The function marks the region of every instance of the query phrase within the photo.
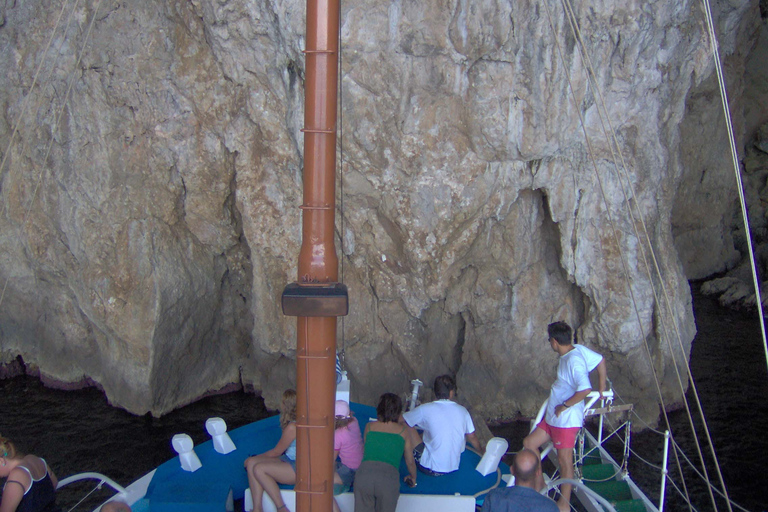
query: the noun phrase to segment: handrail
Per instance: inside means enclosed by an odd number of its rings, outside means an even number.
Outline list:
[[[530,432],[533,432],[538,424],[542,421],[546,412],[548,401],[548,399],[543,402],[540,408],[535,419],[531,422]],[[599,391],[591,391],[584,400],[588,400],[585,407],[585,411],[589,409],[595,402],[601,398]],[[608,389],[602,393],[602,398],[612,401],[614,397],[613,389]],[[552,448],[551,444],[544,448],[540,456],[543,460]]]
[[[126,489],[122,486],[110,478],[102,474],[94,472],[84,472],[64,478],[58,481],[57,490],[65,486],[78,481],[88,480],[91,479],[100,481],[97,487],[101,487],[105,483],[119,493],[125,493]]]
[[[606,512],[616,512],[616,510],[611,503],[591,489],[585,484],[578,480],[572,479],[561,478],[556,480],[550,481],[546,488],[546,492],[561,484],[570,484],[589,495],[601,504]]]
[[[535,429],[536,425],[543,419],[546,412],[548,401],[548,399],[543,402],[540,408],[535,419],[532,423],[531,432]],[[601,398],[599,391],[591,391],[584,399],[588,401],[585,406],[585,411],[591,408],[594,403]],[[615,394],[611,388],[603,392],[602,399],[613,400]]]

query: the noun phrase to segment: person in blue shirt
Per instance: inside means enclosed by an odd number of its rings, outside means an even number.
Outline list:
[[[511,470],[515,480],[515,485],[510,487],[503,487],[492,489],[485,498],[481,512],[560,512],[557,503],[545,495],[540,494],[536,488],[537,484],[542,478],[541,464],[539,457],[534,451],[524,448],[515,455]]]

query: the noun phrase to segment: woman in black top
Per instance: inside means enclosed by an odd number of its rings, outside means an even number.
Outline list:
[[[0,435],[0,477],[7,478],[0,503],[0,512],[61,512],[55,501],[55,492],[57,481],[55,474],[49,469],[45,460],[33,455],[25,455],[17,451],[13,443]]]

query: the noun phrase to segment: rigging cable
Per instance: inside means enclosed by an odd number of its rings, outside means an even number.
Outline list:
[[[698,391],[689,366],[686,361],[686,367],[688,371],[691,386],[694,392],[693,396],[700,416],[705,428],[705,432],[714,461],[719,480],[728,503],[732,503],[728,499],[728,492],[724,482],[717,457],[715,453],[710,433],[704,413],[699,400]],[[671,310],[671,302],[665,286],[664,285],[664,281],[661,277],[658,261],[652,247],[643,215],[638,215],[640,219],[653,262],[660,279],[660,284],[666,300],[665,304],[669,314],[672,319],[673,324],[677,338],[681,353],[684,353],[681,337],[676,318]],[[614,143],[621,159],[622,167],[618,167],[620,171],[624,171],[624,177],[630,185],[629,186],[631,190],[631,181],[629,177],[629,173],[627,169],[626,164],[620,151],[618,151],[619,145],[615,131],[611,125],[610,118],[607,114],[607,108],[605,107],[605,103],[598,87],[596,89],[597,93],[601,101],[603,109],[606,113],[607,121],[610,127],[610,132]],[[578,38],[585,55],[588,62],[588,69],[595,81],[597,80],[596,75],[589,59],[589,55],[586,52],[586,48],[579,32],[575,33]],[[630,215],[635,223],[637,222],[632,214],[631,203],[627,196],[626,190],[622,180],[622,190],[629,207]],[[698,448],[698,440],[688,408],[687,402],[684,402],[689,415],[689,420],[691,423],[691,429],[697,442],[697,450]],[[730,123],[730,117],[726,115],[729,129],[728,132],[730,140],[733,141],[733,134],[732,127]],[[701,453],[698,453],[702,461],[702,467],[708,484],[709,486],[709,480]],[[673,360],[676,362],[674,351],[667,337],[665,335],[665,339],[668,343]],[[723,100],[727,103],[727,96],[723,85],[721,89],[721,93]],[[645,262],[649,277],[651,274],[645,254],[641,253]],[[651,282],[655,298],[659,303],[659,299]],[[710,25],[710,33],[714,38],[714,30]],[[633,224],[636,236],[640,238],[637,234],[637,230],[635,224]],[[611,145],[611,150],[615,157],[614,147]],[[603,124],[603,129],[607,137],[608,135]],[[759,288],[756,286],[756,293],[759,294]],[[571,7],[571,14],[575,20],[575,15],[572,14],[572,5]],[[762,307],[760,309],[761,318],[762,320]],[[603,122],[602,116],[600,114],[600,121]],[[753,263],[753,274],[755,270],[755,267]],[[663,323],[663,316],[659,316]],[[758,296],[758,304],[760,304],[759,295]],[[675,363],[675,369],[677,373],[677,366]],[[682,388],[682,382],[680,382],[681,390]],[[750,256],[752,256],[752,252],[750,250]],[[709,492],[713,500],[715,499]],[[749,232],[748,225],[747,227],[747,232]],[[678,371],[678,380],[680,380],[679,375]]]
[[[560,44],[555,36],[554,22],[547,1],[543,2],[548,18],[557,50],[564,68],[569,87],[576,111],[579,117],[584,134],[587,147],[594,169],[599,191],[603,201],[613,237],[617,247],[621,248],[616,226],[611,213],[599,171],[594,156],[594,152],[590,138],[586,131],[586,123],[580,110],[576,95]],[[629,285],[628,290],[638,322],[639,327],[644,341],[644,346],[648,355],[649,361],[653,361],[648,345],[647,336],[640,317],[639,312],[631,285]],[[654,371],[652,371],[653,380],[656,387],[658,396],[662,404],[661,408],[668,425],[669,423],[658,377]],[[621,262],[625,275],[630,275],[624,253],[620,249],[619,253]],[[682,470],[679,466],[682,476]]]
[[[39,74],[46,60],[46,56],[58,29],[64,12],[70,0],[66,0],[63,4],[55,23],[49,39],[42,53],[41,59],[35,72],[32,83],[26,96],[23,101],[22,107],[12,130],[0,167],[0,176],[10,153],[14,138],[19,129],[23,116],[25,115],[28,104],[36,85]],[[23,233],[42,178],[42,170],[38,175],[29,207],[25,213],[20,228],[20,233]],[[58,55],[66,39],[66,35],[80,0],[76,0],[75,4],[70,12],[66,25],[63,32],[63,36],[57,47],[56,55]],[[54,62],[50,69],[46,78],[43,82],[44,86],[39,89],[42,91],[52,82],[52,77],[55,70],[56,57],[54,57]],[[10,273],[6,278],[3,285],[2,291],[0,291],[0,306],[3,303],[4,297],[10,278]],[[22,146],[22,152],[21,156],[23,157],[26,146]],[[38,104],[38,113],[39,111],[39,104],[42,103],[42,94],[41,99]],[[52,138],[55,131],[55,126],[52,132]]]
[[[61,119],[66,108],[69,97],[77,75],[73,72],[70,77],[66,91],[63,97],[61,107],[56,117],[51,130],[51,138],[42,162],[47,162],[51,152],[55,139],[55,134],[58,129]],[[99,9],[102,0],[98,0],[95,6],[93,15],[85,35],[81,49],[74,65],[74,71],[79,66],[88,43],[92,29],[96,19]],[[22,227],[26,224],[31,211],[40,186],[45,168],[38,175],[31,199],[23,220]],[[0,303],[4,296],[8,280],[7,278],[0,297]]]
[[[13,127],[10,139],[7,145],[5,154],[0,165],[0,172],[1,174],[8,157],[15,136],[18,131],[22,118],[26,112],[29,100],[37,82],[38,77],[46,58],[47,53],[58,29],[62,17],[68,3],[68,0],[62,4],[62,8],[55,23],[49,39],[42,53],[41,59],[35,72],[29,92],[23,101],[21,110]],[[75,4],[73,10],[70,14],[70,21],[72,18],[72,14],[76,8],[79,0]],[[64,36],[66,37],[67,30],[65,27]],[[64,39],[63,37],[59,49],[63,43]]]
[[[343,55],[342,36],[342,17],[341,0],[339,0],[339,18],[338,23],[339,27],[338,36],[338,64],[337,77],[338,91],[337,95],[339,127],[338,131],[339,147],[339,179],[340,211],[339,234],[341,252],[340,263],[340,271],[341,277],[340,282],[344,284],[344,272],[345,268],[344,261],[346,256],[344,249],[345,218],[344,199],[344,163],[343,140],[343,90],[342,59]],[[341,365],[342,370],[346,367],[345,362],[345,316],[341,316],[341,350],[337,350],[337,360]]]
[[[664,302],[667,308],[669,315],[672,319],[673,325],[681,353],[685,352],[683,348],[679,330],[675,315],[671,310],[669,295],[664,285],[664,281],[661,277],[661,273],[658,261],[652,247],[645,222],[644,218],[638,214],[654,265],[657,273],[660,279],[660,283],[666,302]],[[712,441],[705,417],[700,403],[696,385],[689,367],[686,360],[686,367],[694,394],[694,398],[698,409],[699,414],[705,427],[705,431],[711,452],[715,462],[715,467],[722,487],[727,499],[727,489],[723,480],[722,475]],[[606,115],[607,121],[610,127],[610,132],[612,141],[616,148],[611,145],[611,151],[614,156],[614,162],[616,153],[618,152],[622,164],[621,168],[617,165],[618,170],[624,172],[624,177],[629,185],[630,190],[632,188],[626,164],[621,153],[618,149],[619,145],[614,128],[611,124],[610,118],[607,114],[607,109],[599,88],[595,87],[596,91]],[[575,35],[579,41],[580,46],[587,61],[587,66],[592,78],[596,82],[597,78],[586,50],[580,31],[575,27]],[[620,180],[625,198],[629,208],[629,213],[632,218],[635,234],[639,240],[641,238],[637,232],[636,220],[632,212],[632,206],[620,175]],[[698,441],[688,406],[687,402],[684,402],[688,413],[692,431],[697,442],[697,449],[699,449],[698,445]],[[666,341],[669,346],[673,361],[676,363],[675,355],[665,331],[664,335]],[[729,139],[733,140],[732,128],[729,116],[727,116]],[[649,277],[651,273],[644,251],[642,254]],[[656,293],[655,288],[651,282],[655,300],[660,303],[659,298]],[[723,101],[727,102],[727,97],[723,86],[721,93],[723,97]],[[701,453],[699,453],[702,463],[702,468],[705,474],[707,473]],[[683,391],[684,392],[677,368],[677,364],[675,364],[675,369],[678,374],[678,380]],[[570,15],[575,19],[572,6],[570,6]],[[603,123],[603,117],[597,108],[601,123]],[[710,25],[710,33],[714,38],[714,31]],[[603,124],[603,130],[608,138],[608,133]],[[663,324],[665,319],[660,314],[660,318]],[[715,497],[710,492],[713,502]],[[570,0],[564,0],[566,2],[570,3]],[[760,308],[761,317],[762,319],[762,311]],[[759,288],[755,293],[759,293]],[[758,304],[762,302],[758,299]],[[755,268],[753,264],[753,273]],[[752,256],[752,251],[749,255]],[[573,29],[573,23],[571,23]],[[749,232],[748,226],[747,231]]]
[[[707,480],[704,477],[685,453],[680,445],[671,437],[671,441],[675,450],[679,452],[690,467],[704,482],[704,484],[710,487],[721,497],[725,499],[728,503],[745,512],[751,512],[746,509],[734,501],[726,494],[715,487]]]
[[[626,164],[621,153],[619,144],[600,90],[596,83],[597,77],[586,49],[580,30],[575,22],[576,18],[570,0],[563,0],[574,35],[580,43],[579,49],[585,59],[589,76],[595,81],[595,89],[610,127],[611,137],[605,127],[603,116],[598,104],[598,115],[606,138],[616,146],[610,145],[611,152],[618,172],[618,176],[632,222],[633,230],[637,239],[641,240],[637,227],[637,220],[632,210],[632,203],[621,176],[622,170],[629,188],[632,192],[632,197],[636,197],[631,182]],[[665,305],[672,322],[681,354],[685,353],[677,321],[671,307],[671,303],[648,232],[643,216],[638,213],[646,240],[664,296],[665,301],[661,301],[653,284],[652,272],[644,251],[641,253],[656,303]],[[708,479],[706,467],[690,409],[685,396],[685,391],[680,374],[676,355],[667,333],[666,323],[663,315],[658,316],[663,327],[662,335],[669,348],[679,386],[683,396],[683,401],[704,473]],[[721,485],[727,494],[726,488],[715,452],[707,422],[698,395],[698,391],[687,361],[683,363],[688,372],[688,379],[692,388],[694,401],[703,424],[710,451],[715,462],[715,468]],[[710,491],[710,497],[716,511],[717,506],[714,500],[714,496]],[[616,158],[616,152],[620,157],[622,165],[618,165]],[[637,307],[632,296],[633,306]]]
[[[734,173],[736,177],[741,210],[745,229],[745,237],[747,242],[753,280],[753,284],[755,288],[756,305],[759,317],[766,363],[768,368],[768,338],[766,337],[765,320],[763,311],[759,276],[758,278],[750,227],[743,188],[744,188],[741,176],[737,150],[733,133],[729,103],[720,58],[719,47],[714,27],[709,0],[702,0],[706,16],[707,26],[720,92],[721,101],[726,124]]]

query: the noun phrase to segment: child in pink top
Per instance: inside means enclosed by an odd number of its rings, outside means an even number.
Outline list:
[[[362,436],[358,421],[352,415],[348,403],[343,400],[337,400],[335,406],[335,421],[334,446],[335,456],[339,457],[336,463],[336,471],[334,477],[334,494],[339,494],[350,489],[353,481],[355,472],[362,462],[363,454],[363,443]]]

